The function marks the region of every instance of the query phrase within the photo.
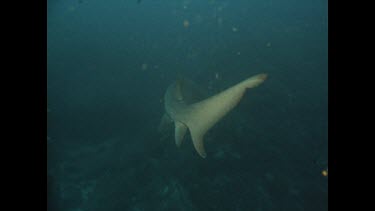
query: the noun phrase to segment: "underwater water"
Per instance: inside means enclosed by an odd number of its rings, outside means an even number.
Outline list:
[[[201,211],[216,210],[231,211],[305,210],[317,211],[328,210],[328,177],[322,174],[328,167],[328,1],[286,0],[115,0],[48,0],[47,11],[47,166],[48,210],[67,211],[101,211],[182,210]],[[204,136],[207,158],[201,158],[195,150],[188,133],[181,147],[176,147],[173,127],[160,133],[157,128],[164,113],[164,94],[168,86],[178,78],[187,77],[212,94],[219,92],[251,76],[260,73],[268,73],[268,78],[260,86],[247,91],[238,105]]]

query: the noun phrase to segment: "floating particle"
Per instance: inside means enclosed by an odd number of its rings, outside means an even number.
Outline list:
[[[218,25],[222,25],[223,21],[224,20],[220,17],[218,18],[217,19],[217,23]]]
[[[218,79],[220,78],[219,73],[215,73],[215,78]]]
[[[188,20],[184,20],[183,25],[185,28],[188,28],[190,24]]]
[[[74,12],[76,9],[76,7],[74,6],[69,6],[68,8],[68,12]]]
[[[268,47],[271,47],[271,42],[269,42],[265,45]]]
[[[328,168],[322,171],[322,175],[326,177],[328,176]]]
[[[194,16],[194,22],[199,23],[201,23],[203,20],[202,16],[199,14],[198,14]]]
[[[237,55],[241,55],[241,52],[237,52]]]
[[[145,63],[144,62],[141,66],[142,71],[143,70],[146,70],[148,67],[149,66]]]
[[[238,28],[234,27],[232,27],[232,31],[235,32],[239,31],[238,30]]]

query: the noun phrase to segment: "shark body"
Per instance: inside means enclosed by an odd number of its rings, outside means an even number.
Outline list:
[[[178,147],[180,147],[187,131],[189,129],[192,141],[195,149],[202,158],[205,158],[207,155],[205,151],[203,138],[207,131],[211,128],[222,118],[238,104],[247,89],[255,87],[262,83],[267,78],[267,74],[259,74],[244,80],[229,88],[210,97],[200,100],[196,100],[194,93],[189,90],[189,81],[185,80],[178,80],[169,86],[164,96],[164,105],[166,113],[163,117],[162,122],[173,121],[175,128],[175,142]]]

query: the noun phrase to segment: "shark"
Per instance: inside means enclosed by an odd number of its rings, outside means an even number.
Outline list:
[[[180,147],[188,130],[189,130],[193,145],[196,151],[202,158],[206,158],[207,156],[204,145],[204,136],[210,128],[211,128],[234,108],[241,100],[247,89],[256,87],[265,81],[267,77],[267,74],[261,73],[248,78],[212,96],[206,98],[202,98],[202,95],[194,85],[193,82],[187,79],[178,79],[168,87],[164,95],[164,103],[165,113],[162,118],[159,129],[168,123],[174,123],[175,128],[174,133],[175,144]]]

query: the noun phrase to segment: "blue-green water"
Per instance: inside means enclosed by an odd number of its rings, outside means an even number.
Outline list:
[[[47,32],[48,90],[47,116],[48,126],[47,142],[48,150],[48,210],[110,211],[115,210],[220,210],[227,211],[252,210],[256,211],[275,210],[328,210],[328,178],[322,175],[322,170],[328,168],[328,24],[327,1],[287,0],[173,0],[48,0]],[[162,134],[158,132],[158,125],[164,112],[163,95],[169,84],[179,77],[187,77],[214,94],[250,76],[263,72],[268,73],[268,78],[262,85],[247,92],[238,106],[208,132],[205,137],[206,159],[202,159],[195,151],[188,134],[181,148],[176,148],[172,129]]]

